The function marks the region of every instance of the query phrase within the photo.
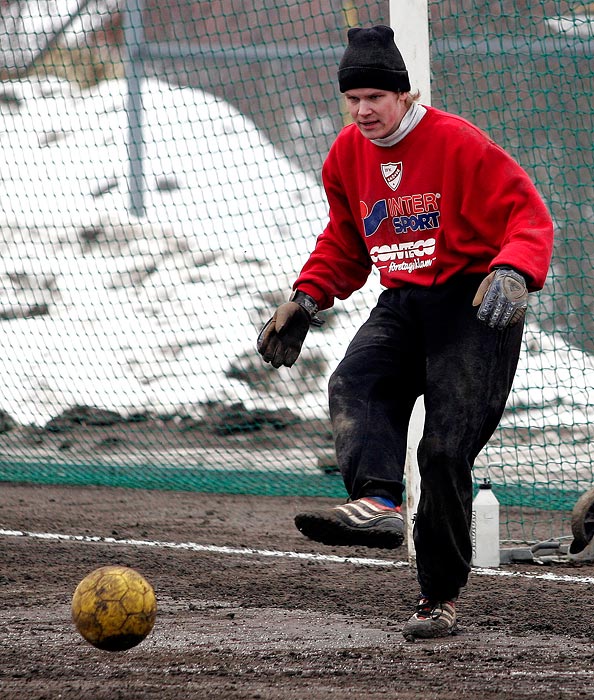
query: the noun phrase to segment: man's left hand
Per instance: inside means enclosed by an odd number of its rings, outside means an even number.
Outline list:
[[[481,283],[473,300],[473,306],[479,306],[477,318],[492,328],[500,330],[514,325],[524,318],[527,309],[528,293],[524,277],[516,271],[510,268],[499,268],[490,273]]]

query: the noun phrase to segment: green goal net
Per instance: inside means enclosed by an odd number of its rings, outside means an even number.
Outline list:
[[[391,24],[389,3],[261,1],[253,3],[137,0],[19,1],[0,2],[0,200],[0,317],[2,353],[0,372],[0,480],[279,495],[347,496],[334,463],[326,395],[327,379],[380,291],[373,276],[363,290],[323,314],[326,323],[309,334],[302,356],[294,368],[275,370],[262,362],[254,347],[258,329],[290,292],[291,285],[324,225],[328,213],[320,176],[324,156],[347,118],[335,76],[349,25]],[[489,476],[502,503],[509,508],[567,512],[592,482],[590,442],[594,417],[590,393],[594,384],[593,193],[592,174],[594,8],[565,2],[462,2],[429,2],[432,104],[471,119],[509,151],[531,175],[554,217],[556,237],[553,263],[545,289],[532,299],[517,379],[502,423],[476,463],[476,480]]]

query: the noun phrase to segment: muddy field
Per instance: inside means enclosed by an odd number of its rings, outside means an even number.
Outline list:
[[[96,487],[36,486],[4,483],[0,488],[0,697],[4,700],[148,698],[260,699],[383,698],[455,699],[590,698],[594,693],[594,625],[592,619],[594,572],[589,565],[507,565],[494,572],[474,572],[459,604],[460,632],[449,639],[407,643],[401,635],[402,625],[413,610],[417,589],[405,548],[395,551],[324,547],[304,539],[292,524],[295,513],[313,503],[335,503],[329,499],[227,496]],[[80,637],[70,621],[70,600],[77,582],[92,569],[112,562],[136,567],[154,584],[160,610],[152,634],[138,646],[126,652],[113,653],[96,650]]]

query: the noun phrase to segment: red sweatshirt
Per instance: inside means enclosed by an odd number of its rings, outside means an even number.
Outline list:
[[[321,171],[330,209],[329,221],[294,285],[314,298],[322,310],[333,305],[334,298],[345,299],[365,284],[374,264],[379,270],[381,284],[388,288],[411,284],[426,286],[442,284],[456,274],[487,273],[497,266],[511,266],[524,274],[530,291],[540,290],[544,284],[552,256],[553,230],[551,218],[539,194],[525,171],[501,148],[476,127],[460,117],[427,106],[427,113],[411,132],[392,147],[378,146],[363,136],[354,123],[342,129],[331,149]]]

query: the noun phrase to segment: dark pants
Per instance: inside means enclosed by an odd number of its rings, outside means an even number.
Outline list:
[[[413,406],[420,395],[424,394],[425,422],[418,453],[421,488],[414,529],[417,570],[421,591],[432,599],[452,599],[467,582],[471,558],[472,469],[475,459],[498,425],[512,385],[521,346],[523,322],[503,331],[492,330],[476,319],[476,309],[471,303],[482,276],[468,275],[432,288],[412,287],[384,290],[369,318],[358,331],[329,381],[329,405],[338,461],[347,491],[352,499],[373,495],[384,495],[401,504],[408,426]]]

